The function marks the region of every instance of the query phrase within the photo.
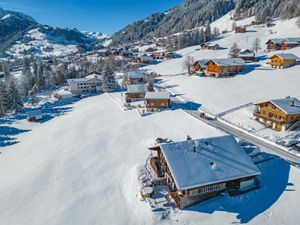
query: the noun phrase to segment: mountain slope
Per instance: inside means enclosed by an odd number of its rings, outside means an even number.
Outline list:
[[[154,14],[144,20],[138,21],[126,27],[113,35],[114,43],[118,43],[127,42],[154,37],[160,37],[190,29],[201,26],[207,21],[213,21],[219,18],[224,15],[235,7],[235,4],[233,0],[185,0],[183,3],[174,8],[170,11],[165,13],[160,13]]]
[[[42,25],[35,21],[33,18],[22,13],[0,9],[0,50],[2,56],[22,57],[26,55],[45,56],[62,56],[78,52],[79,51],[88,51],[93,49],[102,48],[102,44],[108,41],[110,38],[105,35],[86,33],[81,32],[76,29],[60,28],[54,28],[46,25]]]

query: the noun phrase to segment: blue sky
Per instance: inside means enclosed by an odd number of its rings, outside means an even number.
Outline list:
[[[0,7],[11,10],[20,11],[31,16],[40,23],[54,26],[74,28],[75,27],[81,30],[96,31],[111,34],[119,30],[128,24],[136,20],[141,19],[155,12],[163,12],[166,10],[171,8],[181,2],[183,0],[0,0]]]

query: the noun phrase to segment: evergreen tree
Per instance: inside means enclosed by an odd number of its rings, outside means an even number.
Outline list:
[[[114,90],[117,86],[114,73],[109,64],[110,63],[106,63],[103,69],[102,74],[102,90],[105,92],[110,92]]]
[[[206,36],[203,28],[201,28],[200,33],[200,43],[202,43],[206,41]]]
[[[206,41],[209,41],[210,40],[212,35],[211,31],[211,27],[209,21],[206,23],[205,31]]]
[[[23,105],[20,94],[19,94],[16,82],[16,81],[12,76],[6,81],[7,83],[7,105],[9,109],[14,111],[18,111],[22,109]]]
[[[195,33],[194,38],[194,43],[195,45],[199,45],[201,41],[199,40],[201,40],[200,36],[200,32],[198,29]]]
[[[8,109],[7,102],[7,92],[4,82],[0,81],[0,115],[2,115],[6,113]]]

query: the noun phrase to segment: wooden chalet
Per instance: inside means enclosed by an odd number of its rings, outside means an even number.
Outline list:
[[[144,102],[147,109],[168,108],[170,107],[170,93],[168,92],[146,92],[144,99]]]
[[[159,50],[157,51],[151,52],[150,54],[152,58],[159,59],[164,59],[166,57],[167,51],[165,50]]]
[[[146,49],[145,48],[145,52],[152,52],[156,51],[156,49],[152,47],[150,47]]]
[[[36,122],[44,118],[43,114],[41,110],[32,110],[34,111],[29,111],[25,114],[27,114],[27,120],[31,122]]]
[[[143,72],[139,71],[131,71],[127,73],[127,84],[131,85],[136,84],[141,84],[145,83],[145,74]]]
[[[225,58],[221,59],[213,59],[209,60],[206,64],[207,67],[205,71],[205,75],[208,76],[213,76],[217,77],[226,76],[231,76],[236,74],[242,71],[245,67],[245,62],[243,59],[239,58]]]
[[[258,187],[256,177],[261,174],[257,167],[246,153],[241,148],[232,135],[227,136],[220,136],[216,137],[178,142],[163,143],[155,148],[148,148],[155,152],[150,160],[151,167],[158,177],[164,178],[171,191],[168,196],[172,197],[180,209],[185,208],[225,192],[232,194],[240,194],[249,191]]]
[[[255,55],[254,51],[248,49],[244,49],[240,51],[238,57],[243,59],[246,62],[251,62],[255,61]]]
[[[204,72],[206,70],[207,66],[206,63],[210,60],[204,59],[200,60],[197,60],[193,65],[193,70],[195,73],[200,72]]]
[[[235,28],[235,33],[245,33],[246,31],[246,27],[238,26]]]
[[[268,51],[283,50],[285,50],[290,49],[295,47],[300,46],[300,37],[297,37],[293,38],[276,38],[270,39],[266,42],[267,48]]]
[[[148,90],[147,85],[145,84],[134,84],[132,85],[128,85],[127,88],[127,92],[125,94],[125,98],[126,102],[131,102],[131,101],[144,99],[145,95]]]
[[[144,56],[140,56],[134,57],[133,62],[141,64],[149,64],[153,63],[154,59],[150,56],[148,56],[142,55]]]
[[[254,115],[258,121],[259,121],[272,129],[277,131],[292,130],[300,126],[300,102],[298,99],[289,97],[284,99],[278,99],[260,102],[255,104],[256,108],[254,112]]]
[[[111,52],[107,49],[102,49],[97,51],[98,56],[103,57],[107,57],[110,53]]]
[[[220,46],[218,44],[214,44],[204,43],[200,45],[201,49],[206,50],[204,49],[211,50],[217,50]]]
[[[281,69],[286,68],[293,66],[297,64],[297,59],[299,59],[298,57],[293,54],[289,53],[284,53],[280,54],[276,54],[270,57],[270,61],[267,63],[269,64],[273,67],[271,68],[277,68]]]

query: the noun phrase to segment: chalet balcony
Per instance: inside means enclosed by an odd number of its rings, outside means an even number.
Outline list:
[[[264,119],[265,120],[269,120],[269,121],[281,124],[285,123],[286,122],[282,119],[278,119],[274,117],[269,117],[260,113],[261,112],[254,112],[253,115],[258,118]]]

